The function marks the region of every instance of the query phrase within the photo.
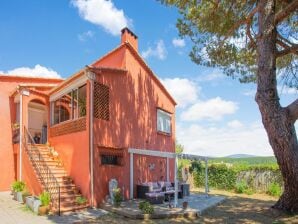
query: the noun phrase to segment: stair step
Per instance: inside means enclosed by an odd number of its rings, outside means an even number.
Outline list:
[[[75,204],[77,205],[68,206],[64,207],[66,206],[60,206],[60,212],[64,213],[62,212],[76,211],[85,209],[91,206],[88,205],[90,204],[81,205]],[[58,208],[52,208],[52,212],[57,213],[58,213]]]
[[[60,202],[61,212],[72,211],[83,209],[89,207],[89,204],[80,205],[76,202],[76,198],[83,195],[77,193],[77,188],[73,182],[71,178],[66,172],[62,162],[59,158],[53,158],[50,153],[49,147],[46,145],[39,144],[41,145],[35,145],[29,146],[28,152],[33,156],[34,162],[36,165],[35,167],[33,166],[37,176],[43,188],[43,189],[47,189],[46,185],[47,186],[52,187],[59,183],[60,191]],[[42,165],[44,162],[51,172],[57,181],[53,180],[47,182],[46,174],[39,174],[42,176],[39,176],[37,171],[38,167]],[[58,199],[52,203],[53,207],[52,211],[58,211],[57,206],[58,208]],[[45,182],[46,186],[43,186],[41,179],[43,177],[45,177]],[[51,192],[54,196],[59,193],[53,193],[52,191],[57,191],[52,189]],[[33,161],[31,161],[32,165],[33,165]]]

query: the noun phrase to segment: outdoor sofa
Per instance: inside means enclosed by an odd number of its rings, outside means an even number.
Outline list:
[[[137,198],[141,199],[145,199],[149,201],[150,203],[155,204],[161,204],[166,199],[165,196],[166,195],[170,194],[174,195],[173,193],[175,189],[174,184],[174,183],[162,181],[157,181],[159,182],[148,182],[140,184],[137,185]],[[183,195],[181,189],[181,185],[178,185],[178,198],[183,198]]]

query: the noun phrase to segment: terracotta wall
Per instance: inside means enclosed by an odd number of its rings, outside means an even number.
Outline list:
[[[0,138],[0,158],[1,162],[0,165],[0,170],[6,170],[1,174],[0,181],[0,191],[5,191],[10,189],[11,184],[17,177],[15,169],[16,166],[14,158],[12,140],[12,136],[11,123],[15,122],[15,113],[16,113],[13,101],[8,98],[16,89],[19,84],[28,84],[59,83],[61,80],[52,79],[54,80],[35,78],[14,77],[8,76],[0,76]]]
[[[90,199],[90,173],[89,144],[89,108],[89,103],[87,103],[86,126],[86,130],[77,132],[71,133],[49,138],[49,142],[55,149],[59,154],[59,156],[62,160],[65,168],[67,172],[72,178],[74,182],[80,189],[83,195],[89,199]],[[87,102],[89,102],[89,91],[90,85],[88,81],[87,86]],[[59,127],[59,125],[64,125],[61,123],[52,127]],[[67,123],[72,122],[70,121],[66,121]]]
[[[94,145],[98,147],[95,153],[95,158],[97,158],[101,147],[122,148],[126,149],[125,158],[125,167],[99,165],[99,158],[95,159],[94,167],[95,171],[95,200],[99,205],[108,193],[108,181],[114,177],[118,180],[121,188],[124,187],[126,198],[129,194],[129,176],[130,178],[128,148],[148,149],[171,152],[174,152],[175,135],[175,107],[173,103],[154,80],[143,65],[141,65],[128,49],[124,48],[125,55],[122,50],[113,55],[118,64],[119,61],[124,61],[128,73],[106,73],[96,74],[97,81],[110,87],[110,121],[95,119],[94,124]],[[136,158],[134,165],[134,185],[141,182],[166,180],[165,160],[155,157],[143,156],[140,159]],[[161,108],[173,114],[172,117],[172,135],[161,134],[157,132],[157,108]],[[96,64],[98,66],[104,66],[112,63],[112,58],[108,58]],[[170,161],[170,179],[173,180],[173,172],[174,162]],[[149,171],[149,164],[155,163],[156,169]]]

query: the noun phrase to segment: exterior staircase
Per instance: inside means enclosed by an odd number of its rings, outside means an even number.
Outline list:
[[[83,209],[89,207],[88,203],[82,204],[78,204],[76,200],[78,197],[82,197],[79,190],[71,178],[66,172],[63,166],[62,162],[58,156],[53,156],[52,152],[50,147],[46,145],[36,144],[25,141],[25,150],[33,167],[37,177],[42,186],[43,190],[49,192],[51,196],[51,208],[52,212],[58,213],[62,212],[73,211]]]

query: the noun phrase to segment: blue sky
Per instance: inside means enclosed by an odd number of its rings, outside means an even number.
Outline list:
[[[183,144],[186,152],[203,155],[222,156],[238,153],[242,153],[258,155],[272,155],[272,151],[268,143],[267,137],[262,125],[258,109],[254,100],[255,84],[241,84],[236,80],[224,76],[220,70],[203,67],[196,65],[190,61],[188,54],[191,48],[191,42],[187,39],[180,39],[175,24],[179,15],[175,9],[166,7],[153,0],[119,1],[89,0],[63,1],[59,0],[45,1],[33,0],[29,1],[21,0],[10,0],[1,3],[0,14],[0,73],[55,77],[68,77],[76,71],[95,60],[118,45],[120,41],[120,29],[124,26],[128,26],[135,32],[139,39],[139,52],[171,93],[179,104],[177,108],[176,121],[177,127],[176,136],[179,142]],[[297,98],[297,91],[279,85],[282,105],[286,105]]]

